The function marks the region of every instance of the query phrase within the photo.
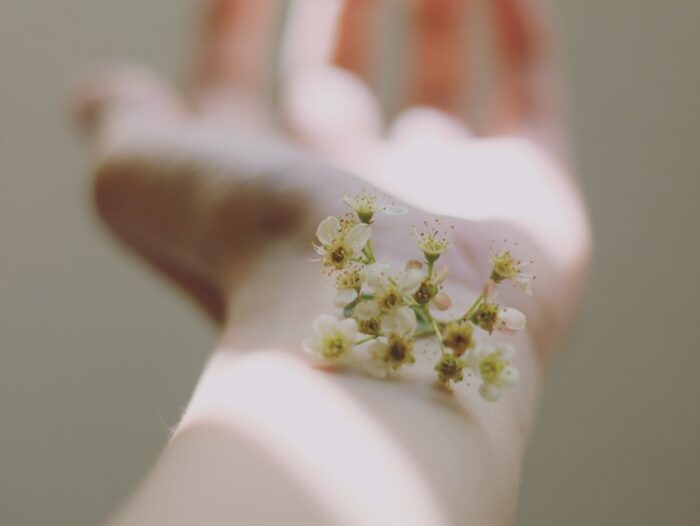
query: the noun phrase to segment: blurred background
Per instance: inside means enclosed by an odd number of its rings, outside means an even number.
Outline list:
[[[181,58],[190,49],[199,3],[193,0],[86,0],[38,1],[0,0],[0,439],[0,525],[96,525],[123,500],[153,462],[186,403],[215,336],[211,328],[174,292],[112,243],[94,219],[88,199],[88,151],[68,121],[66,103],[71,84],[86,66],[107,59],[138,58],[177,80],[183,73]],[[700,524],[700,340],[697,336],[700,311],[700,235],[700,3],[692,0],[558,0],[573,98],[579,172],[591,209],[597,244],[591,287],[577,331],[547,378],[538,425],[526,463],[518,520],[518,526]]]

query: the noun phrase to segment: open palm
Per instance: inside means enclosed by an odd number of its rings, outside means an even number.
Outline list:
[[[377,228],[378,239],[385,242],[389,260],[409,255],[396,237],[430,213],[456,226],[451,279],[469,288],[478,286],[486,271],[493,240],[519,242],[521,255],[536,260],[538,303],[528,311],[535,321],[547,319],[546,350],[568,322],[589,254],[586,217],[567,167],[566,141],[552,59],[552,42],[542,14],[524,0],[490,0],[495,41],[495,70],[487,96],[476,96],[479,74],[465,59],[472,2],[415,0],[395,4],[361,0],[346,2],[296,0],[289,14],[277,72],[271,69],[282,2],[271,0],[217,0],[207,18],[195,86],[188,99],[173,92],[152,74],[129,66],[97,74],[84,84],[80,111],[97,138],[96,198],[102,215],[118,235],[189,292],[216,319],[222,319],[230,281],[247,281],[270,245],[285,243],[283,260],[307,260],[314,225],[326,214],[337,212],[340,194],[362,188],[376,189],[414,207],[412,216]],[[383,18],[391,10],[407,15],[410,32],[406,69],[378,63]],[[373,71],[393,71],[399,95],[384,105],[373,88]]]

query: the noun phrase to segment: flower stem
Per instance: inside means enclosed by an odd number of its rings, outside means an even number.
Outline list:
[[[447,352],[442,340],[443,340],[441,332],[437,323],[435,319],[431,315],[427,306],[423,306],[423,313],[429,322],[432,327],[432,329],[438,340],[439,345],[442,353],[444,354]]]
[[[376,335],[374,335],[368,336],[362,339],[355,342],[355,345],[360,345],[369,341],[376,339],[381,335],[378,334]]]
[[[367,259],[367,264],[371,264],[377,261],[373,250],[371,239],[369,239],[363,250],[363,252]]]
[[[428,274],[428,278],[431,278],[433,274],[434,261],[432,261],[428,260],[427,263]]]
[[[431,328],[420,331],[419,331],[414,334],[415,338],[421,338],[434,335],[435,333],[434,329],[431,325]]]
[[[475,300],[473,304],[472,304],[464,315],[459,319],[462,321],[468,320],[484,299],[484,295],[482,292]]]

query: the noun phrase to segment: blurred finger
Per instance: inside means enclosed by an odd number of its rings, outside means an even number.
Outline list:
[[[454,115],[460,114],[467,90],[466,17],[470,4],[470,0],[411,0],[411,13],[412,21],[416,29],[412,50],[409,57],[409,86],[407,106],[430,106]]]
[[[558,88],[551,26],[540,6],[534,0],[493,0],[492,5],[496,36],[499,77],[489,126],[494,133],[508,133],[537,126],[542,123],[552,124],[560,116],[561,106],[561,92]]]
[[[147,69],[132,65],[128,66],[114,67],[93,73],[80,82],[74,98],[74,110],[79,121],[87,131],[98,139],[99,145],[110,146],[134,136],[136,132],[147,133],[149,129],[170,126],[185,119],[187,114],[184,104],[178,95],[163,81]]]
[[[204,97],[259,98],[270,84],[269,64],[274,51],[275,35],[282,5],[281,0],[212,0],[209,10],[205,15],[199,62],[197,66],[197,86]]]
[[[291,0],[285,30],[281,52],[281,62],[282,74],[286,77],[292,75],[298,71],[325,65],[331,64],[339,27],[340,18],[343,11],[344,0]]]
[[[379,18],[380,0],[346,0],[340,12],[335,48],[332,54],[332,63],[353,73],[367,82],[370,77],[372,66],[376,41]]]
[[[382,128],[380,109],[376,100],[365,81],[371,52],[368,34],[371,15],[374,9],[370,2],[347,2],[340,0],[297,0],[292,3],[282,54],[283,108],[289,125],[302,141],[335,155],[340,150],[346,150],[353,143],[376,139]]]

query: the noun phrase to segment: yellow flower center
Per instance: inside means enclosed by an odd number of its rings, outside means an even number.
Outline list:
[[[490,383],[495,383],[498,379],[506,364],[504,361],[497,357],[489,357],[482,361],[479,368],[481,376],[484,381]]]
[[[493,331],[496,322],[498,318],[498,305],[486,303],[482,303],[472,315],[470,321],[490,333]]]
[[[508,250],[507,250],[499,254],[492,256],[492,267],[491,278],[494,282],[499,283],[507,279],[512,279],[517,276],[520,271],[520,261],[514,259]]]
[[[406,348],[403,342],[395,341],[391,343],[389,349],[388,354],[391,360],[401,362],[399,361],[403,361],[406,355]]]
[[[344,338],[340,335],[335,335],[325,339],[323,343],[323,353],[324,357],[332,359],[338,357],[344,353],[346,349],[346,342]]]
[[[369,319],[367,320],[360,320],[358,324],[361,333],[373,335],[379,332],[380,325],[377,319]]]
[[[473,343],[472,338],[473,330],[471,324],[467,323],[455,323],[453,322],[448,325],[444,335],[443,344],[452,349],[457,356],[461,356]]]
[[[438,292],[438,288],[429,280],[424,280],[421,284],[419,288],[414,295],[414,299],[421,305],[427,304]]]
[[[396,306],[399,302],[399,297],[393,290],[385,295],[380,304],[386,309],[390,309]]]

